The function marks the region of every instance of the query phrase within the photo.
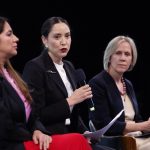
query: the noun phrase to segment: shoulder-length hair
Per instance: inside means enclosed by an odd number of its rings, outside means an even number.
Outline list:
[[[127,36],[118,36],[114,38],[108,43],[108,44],[104,52],[103,63],[104,70],[108,70],[108,68],[110,64],[109,61],[110,63],[110,58],[115,52],[118,47],[118,46],[121,42],[125,42],[124,41],[129,43],[131,47],[132,51],[132,61],[128,70],[129,71],[131,71],[135,65],[137,60],[137,49],[135,43],[133,39]]]

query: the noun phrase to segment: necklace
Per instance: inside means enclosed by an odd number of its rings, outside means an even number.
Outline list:
[[[123,97],[126,93],[126,85],[123,77],[122,76],[121,81],[123,85],[123,89],[124,90],[120,91],[120,93]]]

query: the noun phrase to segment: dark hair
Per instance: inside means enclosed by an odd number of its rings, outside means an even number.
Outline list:
[[[69,24],[68,24],[67,20],[63,19],[65,18],[59,17],[50,17],[52,18],[48,18],[43,24],[41,28],[41,35],[44,35],[42,36],[47,37],[49,33],[49,31],[50,33],[52,28],[55,24],[60,23],[62,23],[60,22],[64,23],[70,28]]]
[[[15,81],[19,88],[22,92],[26,98],[29,103],[33,102],[32,101],[32,98],[29,92],[27,85],[22,79],[18,73],[16,71],[11,64],[11,63],[8,59],[5,64],[5,66],[7,70],[11,76]],[[3,32],[5,23],[7,22],[9,23],[8,19],[5,17],[1,17],[0,15],[0,34]],[[1,69],[1,65],[0,68],[0,73],[2,72]]]
[[[5,22],[8,22],[8,19],[5,17],[0,17],[0,33],[2,33],[4,29],[4,26]]]

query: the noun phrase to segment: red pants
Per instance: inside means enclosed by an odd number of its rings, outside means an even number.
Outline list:
[[[87,141],[81,134],[75,133],[68,133],[70,134],[54,135],[52,137],[52,142],[49,147],[49,150],[92,150],[91,146],[89,145]],[[28,150],[39,150],[39,145],[34,144],[34,142],[32,141],[26,141],[28,142],[24,142],[25,149]]]

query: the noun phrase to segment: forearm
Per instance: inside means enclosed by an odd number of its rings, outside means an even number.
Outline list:
[[[124,134],[126,134],[130,132],[141,131],[150,131],[150,125],[149,121],[146,121],[137,123],[133,122],[130,122],[126,123],[125,130],[124,129]]]

